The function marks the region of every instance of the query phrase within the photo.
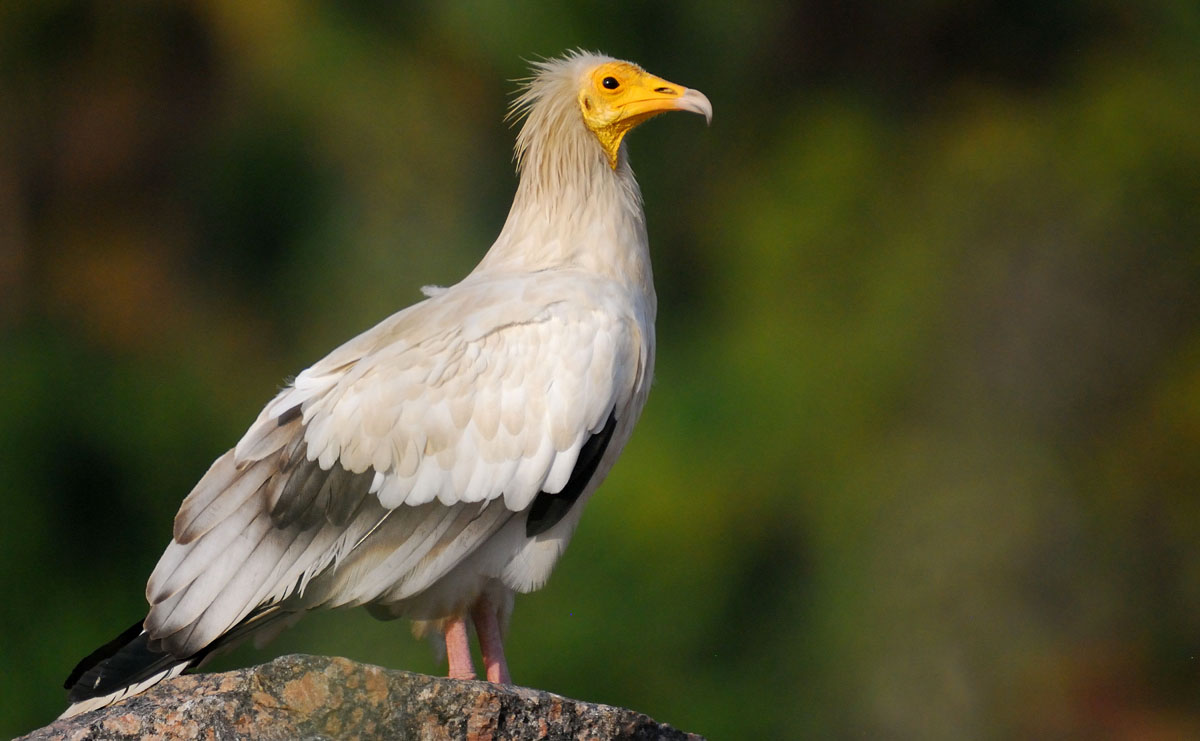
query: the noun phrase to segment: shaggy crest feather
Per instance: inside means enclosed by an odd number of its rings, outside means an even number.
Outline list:
[[[518,171],[523,176],[516,198],[547,199],[558,193],[582,191],[579,196],[585,201],[591,196],[597,173],[597,162],[604,162],[604,154],[581,118],[578,96],[590,70],[603,63],[619,61],[604,54],[577,49],[560,58],[533,61],[535,74],[522,80],[523,85],[509,109],[507,120],[523,123],[515,142],[514,157]],[[641,193],[631,176],[620,183],[626,199],[640,211]],[[624,149],[621,166],[625,166]]]
[[[514,155],[518,171],[522,171],[531,149],[537,149],[537,145],[577,131],[586,133],[587,129],[579,115],[577,95],[588,70],[599,64],[617,60],[606,55],[581,49],[570,51],[560,58],[535,60],[531,62],[535,74],[516,80],[522,85],[509,108],[506,120],[515,123],[525,122],[516,140]],[[559,163],[566,168],[568,163]]]

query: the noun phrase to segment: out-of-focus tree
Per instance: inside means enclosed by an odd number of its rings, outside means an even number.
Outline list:
[[[519,600],[510,642],[516,680],[569,695],[628,706],[710,737],[1191,737],[1200,735],[1196,659],[1200,620],[1200,358],[1200,10],[1193,2],[923,2],[887,8],[868,2],[664,6],[634,2],[510,4],[48,0],[0,4],[0,514],[1,614],[0,733],[26,732],[62,710],[61,680],[75,661],[144,611],[142,585],[167,540],[174,509],[211,460],[232,444],[281,382],[344,339],[419,297],[418,286],[456,281],[484,251],[501,223],[514,185],[505,106],[529,59],[579,46],[600,49],[707,92],[717,109],[711,130],[671,121],[636,132],[629,143],[645,196],[661,302],[658,381],[639,430],[546,590]],[[359,611],[311,617],[264,650],[240,649],[223,666],[289,651],[342,654],[392,666],[438,672],[428,648]]]

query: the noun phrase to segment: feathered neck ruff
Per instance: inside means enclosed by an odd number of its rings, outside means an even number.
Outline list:
[[[613,58],[585,51],[574,51],[561,58],[534,62],[534,74],[526,81],[510,109],[509,119],[523,121],[514,149],[520,180],[504,229],[477,269],[500,269],[506,267],[536,269],[576,263],[601,272],[637,272],[639,283],[650,276],[641,195],[622,144],[616,169],[612,168],[598,139],[584,122],[578,97],[592,69]]]

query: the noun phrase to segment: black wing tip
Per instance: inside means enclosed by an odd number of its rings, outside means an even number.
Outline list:
[[[136,640],[143,630],[143,620],[138,620],[116,637],[96,649],[77,663],[64,682],[63,689],[72,690],[78,683],[82,676],[103,662],[113,657],[129,644]]]
[[[151,647],[149,636],[143,629],[143,622],[139,621],[79,662],[63,685],[68,691],[68,700],[72,705],[96,698],[111,696],[128,688],[138,687],[136,691],[141,692],[152,684],[185,671],[200,664],[213,653],[234,646],[255,630],[288,615],[276,606],[269,606],[255,611],[209,644],[190,656],[182,657]]]
[[[197,662],[195,658],[180,659],[166,653],[150,650],[142,636],[121,652],[84,672],[68,691],[68,700],[72,705],[89,700],[113,695],[158,677],[157,681],[164,679],[173,668],[183,665],[184,670]],[[146,689],[148,685],[137,690]]]
[[[593,435],[583,444],[574,468],[566,484],[561,491],[555,494],[540,492],[535,498],[529,509],[526,524],[526,537],[535,537],[549,530],[567,514],[581,495],[589,482],[593,477],[615,431],[616,419],[614,410],[610,415],[603,429]]]

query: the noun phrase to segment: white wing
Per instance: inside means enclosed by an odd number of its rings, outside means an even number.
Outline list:
[[[145,627],[159,646],[179,656],[195,653],[262,606],[290,599],[303,607],[366,604],[387,593],[389,601],[422,592],[471,554],[541,493],[558,494],[568,482],[586,442],[613,418],[637,415],[651,363],[647,316],[615,283],[578,271],[550,271],[531,275],[475,276],[399,313],[342,346],[301,374],[268,405],[235,448],[218,459],[184,502],[175,522],[174,538],[151,577],[146,592],[152,608]],[[506,563],[488,565],[497,577]]]

